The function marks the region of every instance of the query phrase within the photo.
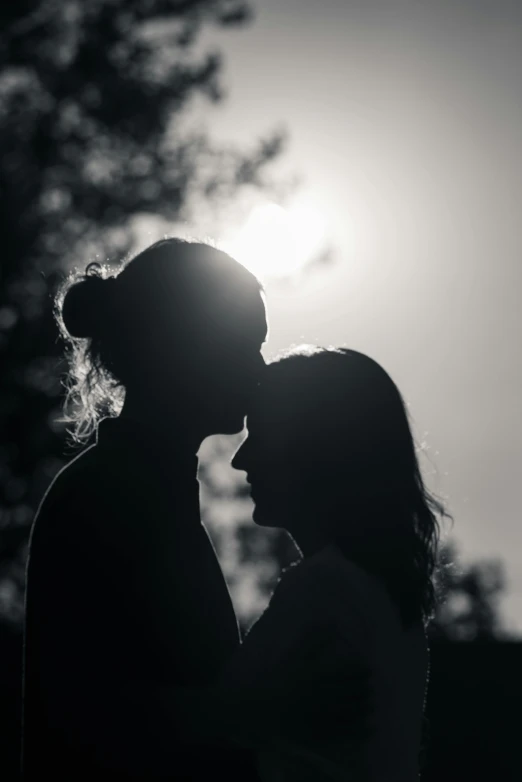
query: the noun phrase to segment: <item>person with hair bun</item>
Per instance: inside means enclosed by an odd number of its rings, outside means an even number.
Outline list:
[[[200,520],[196,453],[206,436],[239,432],[265,364],[260,351],[268,333],[262,287],[255,277],[227,254],[206,244],[167,238],[147,248],[115,273],[96,263],[68,278],[56,298],[56,319],[67,346],[69,363],[65,415],[75,442],[86,447],[58,474],[43,499],[32,528],[27,573],[24,678],[23,766],[25,779],[155,779],[198,780],[223,776],[229,781],[255,779],[252,747],[262,745],[274,724],[266,712],[280,715],[279,731],[308,712],[299,677],[316,678],[318,699],[328,676],[328,665],[320,660],[290,674],[276,688],[224,689],[216,685],[220,672],[240,644],[238,626],[227,587],[210,540]],[[342,716],[335,712],[335,697],[327,696],[330,719],[319,718],[330,732],[350,721],[345,703]],[[338,685],[356,695],[359,684],[346,678]]]

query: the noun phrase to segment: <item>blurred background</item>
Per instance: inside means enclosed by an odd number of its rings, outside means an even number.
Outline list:
[[[432,629],[432,666],[428,705],[432,734],[423,779],[521,778],[522,766],[515,740],[516,710],[522,698],[522,551],[519,515],[522,368],[518,347],[522,327],[520,241],[522,94],[522,8],[517,0],[257,0],[22,0],[0,7],[0,219],[3,245],[0,265],[0,776],[17,780],[24,569],[28,532],[37,506],[54,475],[72,454],[59,419],[65,367],[52,313],[52,293],[66,271],[96,259],[114,264],[167,233],[209,240],[226,249],[262,278],[271,322],[266,357],[293,343],[343,344],[370,354],[387,369],[408,401],[427,484],[444,499],[456,523],[445,532],[446,596]],[[229,468],[230,457],[241,438],[214,437],[202,445],[200,474],[203,517],[212,533],[244,630],[261,614],[282,568],[297,556],[287,537],[252,526],[251,504],[242,475]]]

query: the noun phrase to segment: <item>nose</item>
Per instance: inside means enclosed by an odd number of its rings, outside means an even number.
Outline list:
[[[248,470],[248,436],[247,436],[235,453],[231,461],[232,467],[237,470],[247,472]]]

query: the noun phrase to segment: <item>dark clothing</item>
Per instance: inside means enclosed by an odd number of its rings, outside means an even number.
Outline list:
[[[177,687],[204,687],[211,684],[239,644],[239,632],[228,590],[208,534],[200,521],[197,458],[178,453],[175,446],[151,440],[140,428],[121,419],[106,419],[100,423],[97,442],[64,468],[53,482],[40,507],[31,534],[27,579],[24,673],[24,773],[27,780],[50,778],[55,780],[157,778],[197,780],[223,776],[227,781],[255,779],[251,753],[206,747],[189,750],[176,744],[176,726],[167,707],[170,691]],[[152,696],[141,700],[141,687]]]

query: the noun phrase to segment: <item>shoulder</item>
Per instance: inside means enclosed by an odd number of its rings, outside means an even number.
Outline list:
[[[342,643],[346,658],[364,653],[368,649],[370,616],[366,604],[366,593],[360,584],[365,584],[365,576],[357,565],[344,558],[341,552],[328,548],[309,558],[304,559],[285,570],[275,590],[267,610],[267,618],[276,621],[282,635],[298,634],[328,644]]]
[[[60,470],[51,483],[38,507],[31,534],[31,544],[33,548],[37,541],[43,543],[47,540],[60,540],[65,545],[77,544],[80,540],[89,538],[94,545],[103,540],[108,541],[117,526],[120,518],[129,518],[129,513],[135,503],[131,494],[137,483],[133,476],[116,463],[107,459],[104,452],[94,445],[85,449]]]
[[[330,545],[310,557],[302,560],[292,565],[284,571],[278,585],[278,589],[288,592],[306,590],[307,593],[314,593],[318,591],[343,590],[351,589],[355,590],[368,584],[372,577],[356,564],[343,555],[335,545]]]
[[[297,561],[284,570],[275,589],[269,607],[282,609],[287,611],[298,610],[304,606],[309,616],[316,612],[321,613],[330,612],[341,596],[340,591],[344,591],[338,574],[347,564],[337,562],[334,552],[329,547],[314,555]]]
[[[98,457],[95,446],[90,446],[75,457],[57,473],[47,490],[38,508],[37,516],[44,515],[51,510],[57,510],[62,505],[72,506],[79,511],[89,505],[103,493],[108,483],[107,473]]]
[[[377,609],[381,610],[382,604],[389,601],[384,588],[374,576],[349,559],[335,546],[329,546],[313,556],[305,559],[287,569],[283,574],[275,590],[272,601],[283,612],[306,610],[309,616],[314,615],[330,619],[337,624],[366,625]]]

